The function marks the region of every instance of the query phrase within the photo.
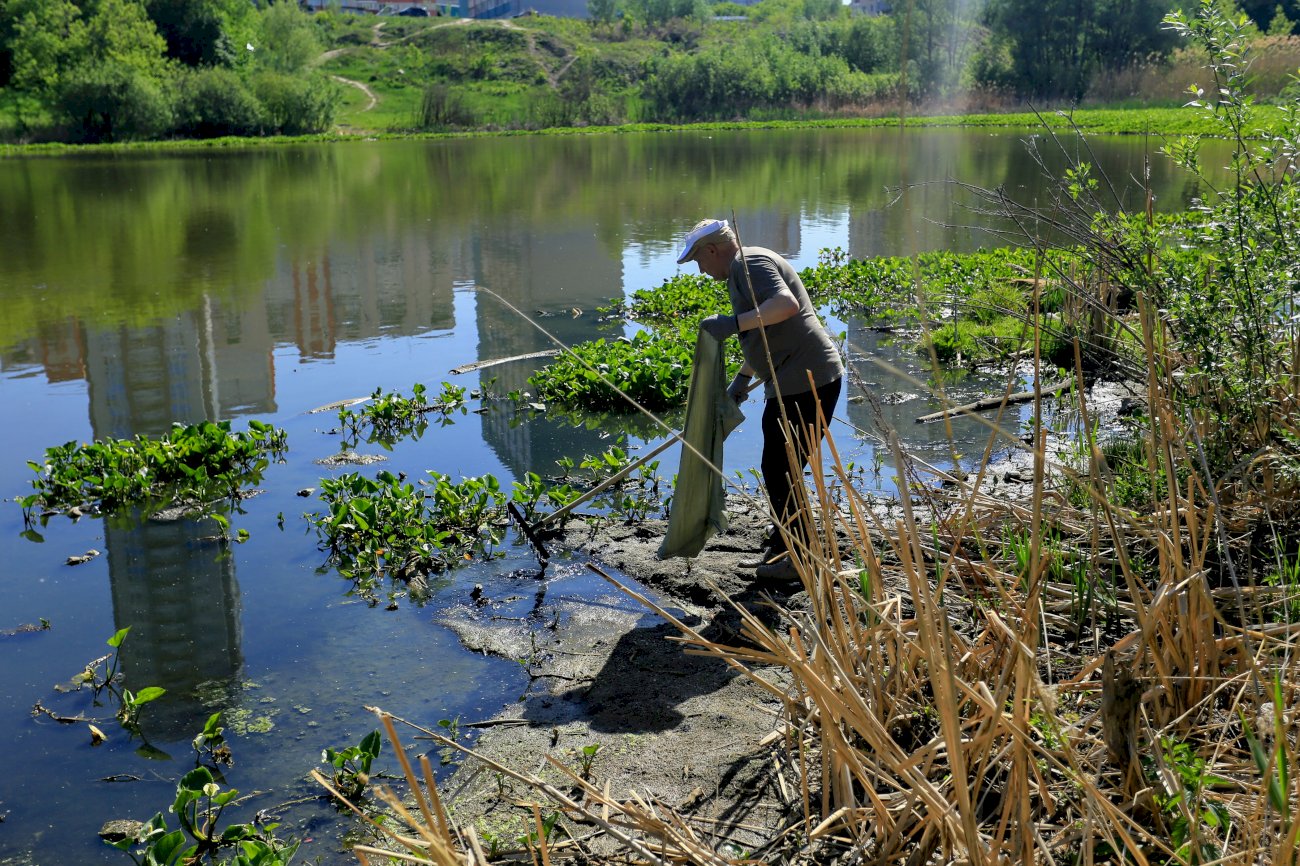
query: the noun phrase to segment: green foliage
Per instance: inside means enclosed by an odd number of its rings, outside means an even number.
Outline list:
[[[1222,851],[1221,846],[1232,830],[1232,816],[1223,801],[1208,794],[1213,787],[1230,785],[1227,780],[1209,773],[1206,759],[1195,753],[1191,745],[1165,737],[1161,742],[1163,762],[1162,775],[1167,793],[1156,795],[1156,802],[1171,821],[1170,836],[1178,863],[1207,864],[1219,861]]]
[[[633,408],[614,388],[618,389],[650,411],[663,410],[683,403],[688,389],[693,350],[693,335],[690,343],[680,335],[662,336],[639,332],[631,339],[600,339],[574,346],[555,363],[536,372],[529,380],[541,399],[568,407],[579,407],[592,411],[629,411]]]
[[[1104,0],[1092,4],[1060,0],[991,0],[983,15],[993,34],[976,66],[982,84],[997,87],[1003,85],[1023,97],[1080,99],[1084,94],[1094,72],[1105,67],[1121,67],[1136,59],[1167,54],[1173,43],[1172,35],[1160,23],[1169,6],[1168,0]]]
[[[1238,713],[1252,758],[1258,772],[1265,780],[1269,803],[1286,824],[1290,821],[1291,805],[1290,772],[1286,747],[1287,739],[1287,727],[1284,714],[1285,700],[1280,674],[1275,674],[1272,698],[1271,739],[1276,744],[1271,754],[1264,746],[1243,713]]]
[[[289,0],[273,0],[262,9],[260,17],[260,40],[254,44],[254,61],[259,67],[286,75],[295,75],[303,72],[318,57],[322,50],[310,17],[298,4]]]
[[[1294,227],[1300,218],[1300,188],[1291,169],[1300,158],[1300,105],[1293,101],[1283,109],[1283,130],[1262,139],[1254,136],[1256,108],[1245,91],[1250,55],[1243,56],[1245,19],[1228,20],[1213,3],[1204,2],[1194,18],[1171,14],[1170,26],[1205,48],[1216,87],[1209,95],[1193,88],[1191,106],[1234,144],[1230,183],[1204,187],[1210,191],[1197,209],[1204,218],[1170,238],[1170,246],[1180,244],[1197,251],[1197,256],[1165,256],[1160,291],[1154,300],[1171,324],[1174,339],[1191,364],[1184,381],[1186,396],[1207,422],[1211,465],[1226,466],[1258,449],[1276,443],[1272,430],[1290,427],[1269,408],[1289,387],[1295,306],[1295,274],[1300,273],[1300,248]],[[1195,176],[1203,178],[1196,138],[1171,143],[1166,153]]]
[[[339,86],[322,74],[306,74],[290,75],[273,69],[257,73],[252,79],[252,90],[261,104],[266,131],[282,135],[298,135],[323,132],[331,128],[340,97]]]
[[[223,790],[207,767],[199,767],[186,774],[177,785],[176,797],[169,811],[177,817],[181,829],[169,831],[161,812],[142,825],[135,835],[109,844],[129,854],[138,866],[176,866],[180,864],[223,863],[227,866],[288,866],[300,843],[282,841],[273,834],[278,824],[231,823],[222,828],[219,824],[223,812],[237,801],[239,791],[234,788]],[[222,859],[226,851],[233,856]]]
[[[679,274],[666,280],[657,288],[636,290],[626,302],[615,299],[610,308],[603,308],[602,312],[621,315],[655,329],[673,329],[696,323],[705,316],[731,310],[724,283],[699,274]]]
[[[8,61],[9,85],[42,97],[49,96],[56,92],[63,75],[79,60],[87,48],[85,27],[80,8],[70,0],[9,0],[0,10],[4,41],[1,46]]]
[[[607,25],[613,22],[618,12],[618,0],[588,0],[587,7],[589,18],[593,23]]]
[[[330,764],[333,769],[332,780],[335,787],[346,797],[354,798],[360,795],[369,783],[372,762],[379,756],[382,746],[380,732],[375,730],[363,737],[359,744],[338,750],[327,748],[322,752],[321,762]]]
[[[139,718],[141,710],[144,705],[161,697],[166,693],[166,689],[159,687],[147,687],[134,692],[124,688],[121,693],[121,700],[117,716],[123,727],[134,732],[140,732]]]
[[[213,766],[222,765],[231,766],[233,762],[233,757],[228,743],[224,736],[224,728],[221,724],[223,712],[219,711],[210,715],[206,721],[202,730],[192,741],[192,746],[198,761],[208,760]]]
[[[448,477],[431,470],[429,480],[414,485],[386,471],[369,480],[354,472],[323,481],[320,497],[329,507],[329,513],[307,515],[322,537],[322,543],[343,576],[358,580],[361,591],[368,596],[376,578],[384,575],[405,579],[445,570],[472,553],[487,555],[491,546],[502,539],[505,497],[496,478],[490,475],[453,482]]]
[[[426,400],[427,388],[422,384],[416,383],[412,389],[412,396],[408,398],[394,392],[386,393],[377,388],[360,410],[354,411],[347,406],[339,410],[340,427],[348,438],[354,441],[364,436],[367,442],[378,442],[388,447],[399,438],[410,435],[418,439],[428,425],[428,416],[435,412],[443,425],[451,423],[450,417],[455,411],[465,415],[465,388],[444,382],[439,397],[433,401]]]
[[[233,64],[238,56],[232,37],[232,23],[229,19],[230,3],[221,3],[210,0],[145,0],[145,7],[152,22],[165,41],[167,56],[188,67],[198,67]]]
[[[261,105],[242,77],[232,70],[218,66],[178,73],[174,131],[179,134],[195,138],[210,138],[226,136],[252,136],[260,134],[263,124]]]
[[[887,257],[851,260],[839,249],[822,251],[817,266],[804,270],[800,275],[814,303],[829,306],[837,315],[862,314],[893,318],[916,318],[920,313],[916,298],[924,298],[928,307],[947,303],[979,320],[990,322],[1008,311],[1025,309],[1024,292],[1017,283],[1034,274],[1037,254],[1028,248],[1010,247],[966,253],[935,251],[918,254],[915,258]],[[1062,251],[1059,255],[1065,260],[1070,254]]]
[[[111,61],[103,63],[87,63],[68,73],[59,90],[57,106],[68,123],[73,140],[93,143],[136,140],[156,137],[171,127],[173,120],[172,106],[158,81],[124,63]]]
[[[585,780],[589,780],[596,757],[603,747],[601,743],[592,743],[583,746],[575,751],[575,756],[578,762],[579,772],[580,777]]]
[[[651,117],[666,121],[700,120],[744,117],[755,110],[787,106],[806,107],[816,105],[834,107],[867,101],[888,92],[892,87],[855,70],[842,56],[805,53],[789,43],[759,35],[744,39],[740,45],[724,42],[710,43],[694,54],[672,53],[654,58],[648,63],[640,94]]]
[[[424,88],[417,110],[413,119],[413,128],[423,131],[443,130],[458,127],[469,127],[475,123],[475,115],[462,95],[443,82],[434,82]]]
[[[961,319],[930,328],[926,332],[937,359],[944,364],[972,366],[1007,359],[1031,348],[1033,339],[1032,322],[1023,316],[1003,316],[984,322],[977,319]],[[1050,357],[1056,353],[1058,342],[1049,332],[1041,332],[1043,356]],[[926,355],[927,347],[924,342],[917,347],[919,352]]]
[[[229,422],[174,425],[170,433],[158,438],[139,436],[129,440],[106,440],[80,445],[73,441],[47,450],[44,464],[27,463],[38,476],[32,483],[37,492],[19,500],[29,523],[34,509],[61,510],[88,504],[109,511],[131,504],[151,500],[164,503],[179,500],[201,502],[224,497],[235,497],[243,485],[257,483],[272,458],[278,459],[288,446],[285,431],[251,419],[248,432],[231,432]]]

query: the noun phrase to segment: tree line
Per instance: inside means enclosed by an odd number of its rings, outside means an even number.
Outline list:
[[[94,142],[165,137],[208,137],[224,135],[298,134],[325,131],[332,126],[337,99],[336,85],[311,67],[323,50],[310,17],[288,0],[257,6],[245,0],[0,0],[0,108],[7,109],[21,137],[35,124],[55,128],[56,136],[75,141]]]
[[[330,10],[310,16],[290,0],[0,0],[0,125],[20,140],[38,135],[76,141],[310,133],[332,128],[341,90],[321,68],[325,52],[371,52],[348,68],[351,79],[366,75],[376,91],[423,88],[415,119],[405,129],[471,128],[483,124],[533,126],[601,125],[629,121],[687,122],[893,111],[909,103],[941,103],[961,95],[986,94],[988,103],[1021,105],[1024,101],[1081,100],[1097,76],[1126,68],[1160,65],[1179,47],[1179,36],[1164,23],[1166,14],[1207,3],[1244,22],[1248,38],[1290,35],[1300,14],[1300,0],[900,0],[879,14],[857,14],[838,0],[763,0],[747,6],[727,0],[588,0],[589,20],[529,19],[510,29],[433,29],[400,41],[400,62],[372,44],[371,19]],[[537,49],[522,32],[526,26],[573,59],[549,82],[528,56]],[[512,97],[525,107],[515,120],[486,119]]]
[[[939,100],[979,90],[1011,99],[1082,99],[1098,72],[1164,62],[1181,40],[1163,21],[1170,12],[1195,13],[1201,0],[896,0],[884,15],[855,15],[835,0],[763,0],[755,6],[704,5],[702,0],[589,0],[589,10],[594,21],[611,26],[621,21],[669,27],[673,16],[735,14],[772,25],[764,35],[753,31],[738,44],[716,45],[686,56],[671,53],[648,69],[648,96],[658,110],[673,117],[697,115],[701,103],[713,103],[705,113],[724,113],[727,102],[743,109],[753,97],[755,77],[774,77],[767,90],[771,102],[804,101],[813,93],[832,105],[888,95],[915,101]],[[1300,0],[1208,0],[1229,18],[1244,19],[1247,37],[1292,35],[1300,16]]]

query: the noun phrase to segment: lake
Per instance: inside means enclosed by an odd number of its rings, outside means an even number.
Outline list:
[[[106,819],[147,818],[171,804],[176,779],[194,764],[190,742],[210,713],[223,710],[234,756],[225,783],[250,794],[241,817],[264,808],[284,817],[286,832],[308,838],[300,862],[353,863],[337,839],[347,824],[307,777],[325,747],[351,746],[375,726],[367,704],[428,725],[490,717],[528,685],[521,664],[465,652],[438,619],[456,615],[476,583],[505,603],[497,614],[527,618],[538,592],[611,602],[576,560],[560,560],[540,576],[528,548],[507,543],[501,560],[472,563],[436,579],[428,603],[367,604],[329,567],[303,514],[323,507],[307,490],[341,471],[315,462],[340,451],[335,414],[309,411],[332,401],[450,381],[468,388],[523,389],[536,360],[455,376],[450,368],[620,333],[601,323],[598,307],[673,276],[679,241],[699,217],[735,217],[743,241],[783,251],[798,268],[815,265],[820,249],[840,247],[856,258],[1002,245],[985,229],[997,226],[946,180],[1005,190],[1022,202],[1046,202],[1043,174],[1019,135],[983,130],[804,130],[384,141],[0,160],[0,400],[8,412],[0,438],[0,497],[24,496],[45,448],[67,441],[164,433],[173,422],[264,420],[288,431],[290,451],[232,523],[250,533],[246,544],[216,545],[212,521],[58,517],[27,539],[17,503],[1,503],[0,742],[8,766],[0,781],[0,864],[129,863],[95,837]],[[555,474],[555,460],[602,451],[615,441],[604,423],[493,410],[461,415],[387,451],[384,467],[420,478],[427,469],[458,476]],[[979,454],[987,433],[968,423],[950,445],[941,425],[913,426],[934,403],[905,397],[922,387],[870,363],[879,356],[923,381],[927,374],[908,344],[850,322],[830,321],[867,386],[898,398],[883,409],[909,446],[944,466],[950,453]],[[1142,208],[1145,165],[1160,209],[1181,209],[1196,191],[1142,138],[1089,139],[1090,161],[1105,170],[1128,207]],[[129,625],[120,660],[127,687],[161,686],[168,694],[142,711],[144,742],[119,728],[112,707],[65,685]],[[847,460],[872,462],[871,411],[841,400],[832,431]],[[748,421],[727,441],[727,473],[758,466],[760,405],[751,401]],[[998,391],[1003,383],[972,376],[956,386],[956,397]],[[85,721],[62,725],[50,715],[91,719],[109,738],[94,747]],[[672,477],[677,452],[669,451],[659,473]],[[67,558],[93,550],[101,554],[73,567]],[[45,619],[46,631],[11,634]],[[640,451],[663,440],[630,441]]]

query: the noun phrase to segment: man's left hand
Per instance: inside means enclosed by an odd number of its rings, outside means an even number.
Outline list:
[[[739,329],[737,317],[733,315],[718,314],[703,319],[700,324],[700,329],[708,333],[713,337],[720,341],[739,333]]]

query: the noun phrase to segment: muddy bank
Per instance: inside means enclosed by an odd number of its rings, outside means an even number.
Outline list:
[[[482,728],[475,750],[515,770],[532,773],[566,790],[572,785],[544,761],[549,755],[580,774],[584,772],[621,798],[633,793],[701,819],[718,841],[748,852],[776,834],[787,820],[788,806],[772,776],[771,748],[760,744],[776,725],[780,702],[718,659],[686,654],[673,638],[678,630],[587,568],[589,562],[669,608],[671,613],[707,637],[724,643],[738,640],[739,617],[707,585],[709,581],[741,603],[760,610],[764,592],[739,565],[759,547],[768,524],[745,501],[734,500],[728,510],[732,528],[712,541],[695,561],[655,559],[666,523],[652,520],[634,527],[610,526],[593,535],[580,521],[549,546],[572,551],[549,566],[546,598],[526,621],[495,619],[492,602],[466,604],[443,619],[468,648],[522,661],[531,675],[527,692]],[[515,803],[540,799],[538,794],[499,775],[470,758],[454,774],[446,789],[454,818],[463,825],[476,824],[482,836],[511,848],[533,817]],[[758,674],[779,686],[783,672],[769,669]],[[598,839],[586,843],[600,851]]]
[[[764,847],[803,812],[781,773],[780,702],[719,659],[684,653],[675,627],[597,576],[587,567],[592,563],[639,592],[646,593],[706,638],[729,645],[742,641],[739,616],[722,594],[778,627],[780,614],[771,600],[793,610],[804,606],[799,585],[761,586],[743,563],[754,558],[770,526],[755,501],[734,495],[727,500],[728,530],[712,539],[697,559],[658,560],[656,552],[667,526],[663,520],[590,529],[580,520],[547,543],[557,555],[545,574],[546,586],[529,618],[498,618],[491,599],[471,599],[441,620],[470,649],[520,661],[531,674],[526,693],[482,727],[475,750],[509,768],[533,774],[567,791],[574,786],[545,761],[548,756],[608,788],[617,799],[635,794],[692,816],[695,829],[717,846],[730,846],[736,854],[777,853]],[[510,849],[532,824],[532,813],[517,804],[545,799],[469,757],[445,786],[455,820]],[[984,492],[1009,501],[1026,500],[1032,488],[1032,456],[1025,450],[1003,452],[985,472]],[[1109,423],[1134,399],[1130,388],[1095,389],[1090,408]],[[886,526],[903,513],[898,501],[876,498],[869,504]],[[754,673],[780,688],[785,670],[760,668]],[[601,850],[598,836],[585,843],[594,854]],[[591,828],[571,827],[572,833],[591,835]]]

